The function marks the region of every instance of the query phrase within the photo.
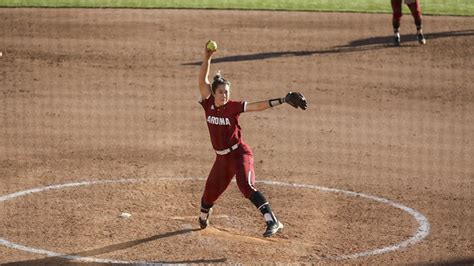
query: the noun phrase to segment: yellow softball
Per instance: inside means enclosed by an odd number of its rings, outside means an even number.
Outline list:
[[[207,43],[206,48],[207,46],[208,51],[216,51],[217,49],[217,43],[215,41],[209,40]]]

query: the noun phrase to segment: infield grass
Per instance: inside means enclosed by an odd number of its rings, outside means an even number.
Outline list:
[[[350,12],[381,12],[379,13],[391,12],[390,0],[0,0],[0,7],[87,7],[95,8],[99,7],[116,8],[185,8],[208,9],[233,9],[256,10],[280,10],[303,11],[327,11]],[[420,4],[425,15],[447,15],[474,16],[474,0],[420,0]]]

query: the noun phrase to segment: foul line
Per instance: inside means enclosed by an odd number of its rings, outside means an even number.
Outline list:
[[[271,181],[264,181],[256,181],[267,185],[314,189],[324,192],[341,193],[353,197],[358,197],[382,203],[404,211],[411,215],[417,222],[419,226],[413,236],[397,244],[367,251],[353,254],[329,257],[328,258],[334,260],[341,260],[356,259],[360,257],[364,257],[392,252],[415,244],[429,235],[430,229],[430,224],[427,218],[419,212],[411,208],[396,202],[383,198],[356,192],[349,191],[338,189],[306,184],[294,184],[285,182]],[[66,188],[95,185],[98,184],[134,183],[157,180],[161,181],[166,180],[172,181],[191,180],[205,180],[205,178],[177,177],[166,177],[162,178],[130,179],[100,180],[95,180],[72,183],[53,185],[25,190],[5,195],[0,197],[0,202],[8,201],[18,197],[51,190],[57,190]],[[148,262],[132,261],[123,261],[63,254],[41,249],[26,246],[8,241],[9,240],[0,237],[0,245],[19,250],[37,254],[45,255],[49,257],[54,257],[85,262],[128,264],[153,264]]]

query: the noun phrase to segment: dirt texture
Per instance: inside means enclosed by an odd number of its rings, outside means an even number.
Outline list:
[[[423,17],[427,45],[417,44],[411,16],[402,18],[402,47],[392,47],[391,14],[186,10],[50,9],[0,9],[0,196],[34,188],[87,181],[126,180],[46,190],[0,201],[0,265],[33,265],[82,264],[80,260],[70,260],[62,256],[50,257],[38,250],[89,258],[89,264],[101,264],[100,259],[127,262],[183,263],[243,263],[404,264],[473,263],[474,97],[474,17]],[[215,205],[210,228],[199,230],[197,218],[204,181],[215,158],[210,142],[203,110],[198,103],[198,75],[204,44],[209,39],[216,40],[220,48],[213,59],[212,74],[220,68],[232,83],[232,98],[256,101],[284,96],[290,89],[302,92],[309,101],[309,110],[299,111],[285,104],[265,111],[241,114],[244,139],[254,151],[256,176],[260,188],[286,227],[273,238],[263,238],[264,222],[259,212],[240,194],[234,182]],[[424,217],[426,236],[406,246],[396,246],[420,232],[418,213]],[[128,219],[118,217],[123,211],[132,214]],[[374,254],[367,254],[391,246],[397,247]],[[382,203],[364,195],[388,200]],[[408,208],[395,208],[391,202]]]

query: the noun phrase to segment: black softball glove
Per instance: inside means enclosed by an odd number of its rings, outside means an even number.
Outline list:
[[[299,108],[298,107],[304,110],[308,109],[307,108],[307,103],[305,98],[301,93],[297,92],[290,92],[284,97],[285,102],[289,104],[295,108]]]

